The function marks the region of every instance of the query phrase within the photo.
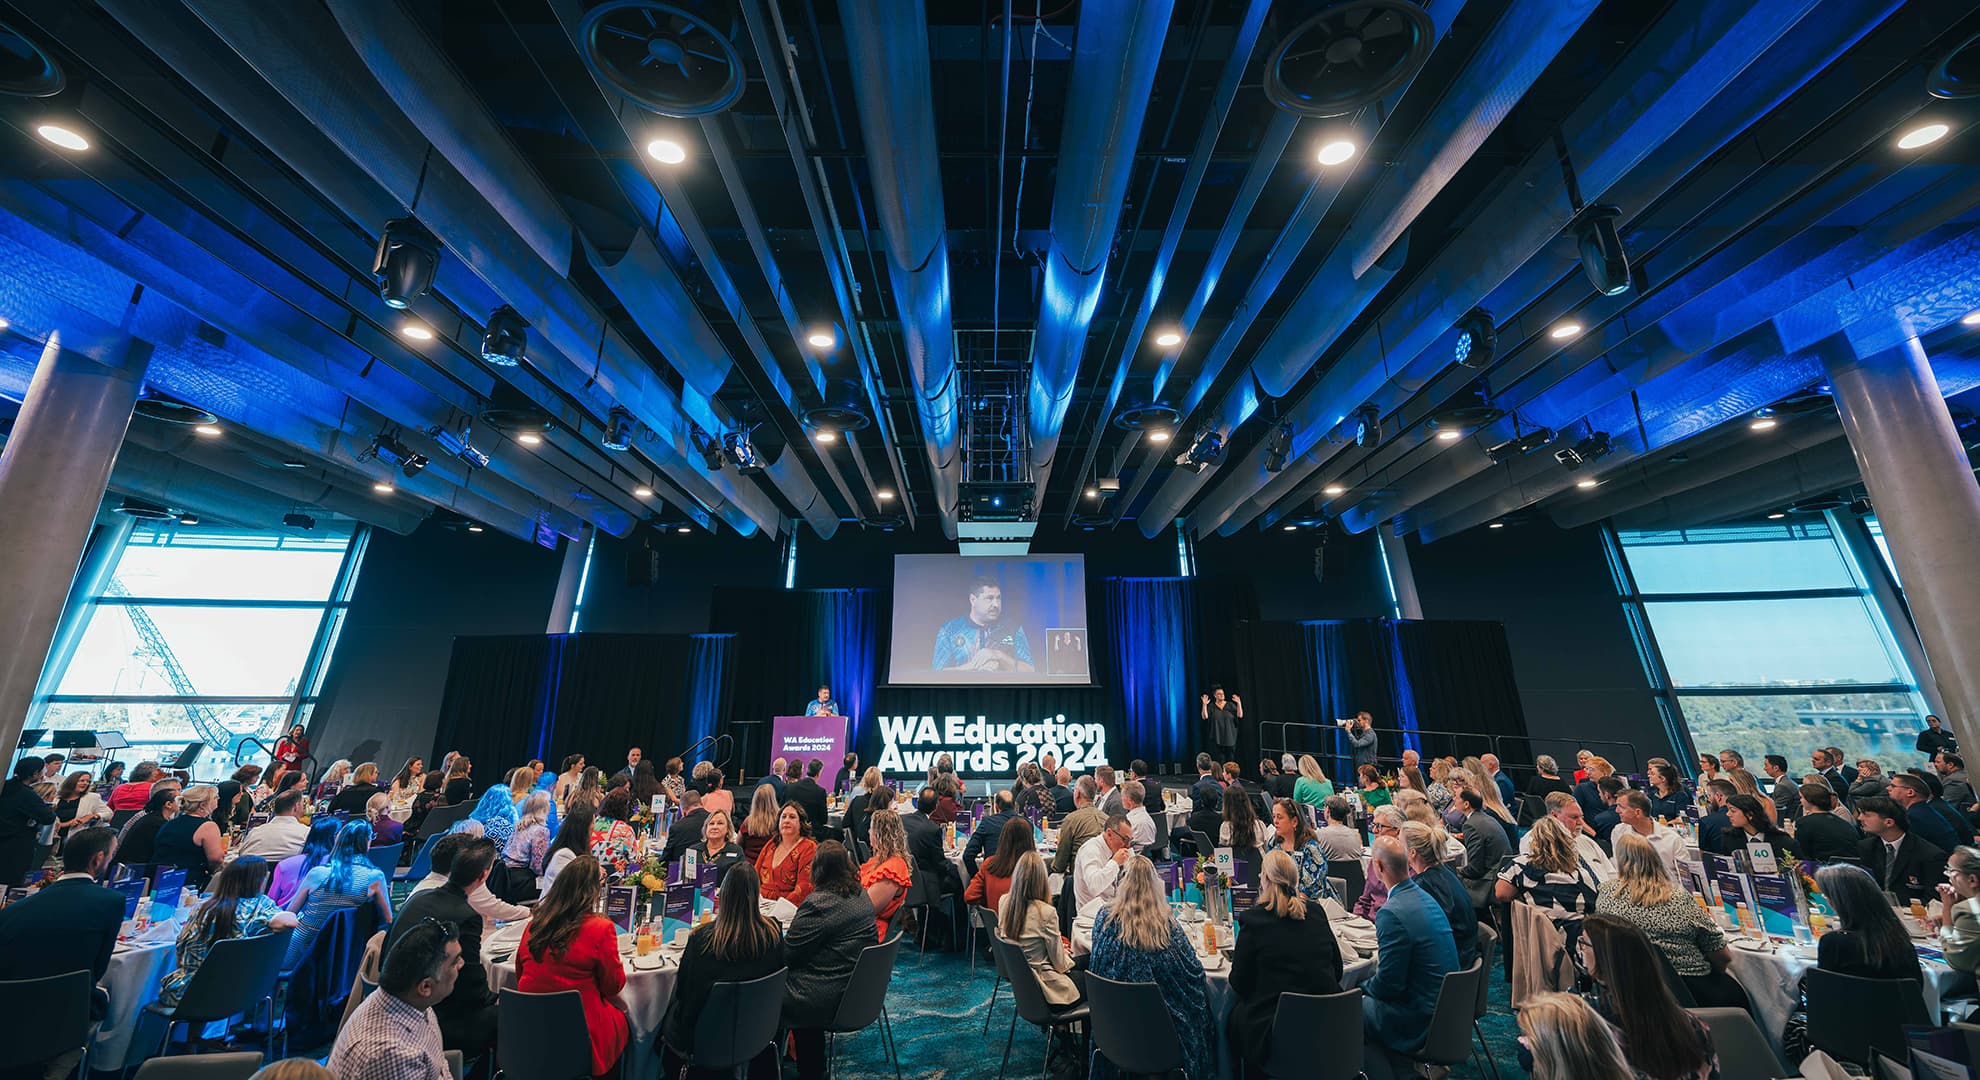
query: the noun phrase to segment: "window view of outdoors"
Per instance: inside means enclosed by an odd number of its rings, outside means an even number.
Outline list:
[[[1847,550],[1822,518],[1793,523],[1617,533],[1637,593],[1625,601],[1640,604],[1694,743],[1701,753],[1739,749],[1756,769],[1759,753],[1783,753],[1797,775],[1808,770],[1813,749],[1840,746],[1850,761],[1872,757],[1888,769],[1916,763],[1914,742],[1926,712],[1915,682]]]

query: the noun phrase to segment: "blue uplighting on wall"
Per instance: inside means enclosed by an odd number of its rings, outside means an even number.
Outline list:
[[[576,596],[568,629],[569,634],[578,632],[580,620],[596,543],[596,532],[592,531],[588,540]]]

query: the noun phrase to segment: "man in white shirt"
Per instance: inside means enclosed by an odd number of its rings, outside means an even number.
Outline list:
[[[1130,780],[1120,786],[1124,816],[1131,827],[1134,851],[1138,854],[1154,844],[1156,833],[1153,818],[1144,806],[1145,788],[1139,780]]]
[[[1552,792],[1546,798],[1547,812],[1559,821],[1575,839],[1577,854],[1587,862],[1599,881],[1606,881],[1615,876],[1616,872],[1611,858],[1588,832],[1583,811],[1570,793]],[[1530,853],[1532,835],[1530,831],[1521,840],[1519,851],[1523,854]]]
[[[1673,829],[1660,825],[1653,816],[1650,802],[1646,794],[1639,790],[1631,789],[1622,793],[1616,800],[1615,807],[1621,821],[1610,833],[1610,846],[1613,851],[1616,838],[1626,831],[1633,831],[1645,839],[1661,858],[1669,874],[1682,888],[1684,884],[1683,866],[1686,860],[1686,845],[1682,836]]]
[[[327,1066],[339,1080],[450,1080],[451,1072],[444,1056],[442,1034],[432,1007],[450,995],[464,964],[461,948],[450,925],[434,920],[404,931],[383,961],[378,991],[366,998],[339,1030]]]
[[[259,856],[273,864],[302,852],[310,827],[300,817],[305,801],[305,792],[299,788],[285,792],[275,800],[272,819],[251,829],[235,853],[235,857],[252,855]]]
[[[1363,854],[1360,836],[1356,830],[1347,824],[1352,812],[1348,798],[1335,794],[1324,801],[1324,824],[1315,835],[1329,864],[1345,861],[1359,861]]]
[[[470,833],[454,833],[442,838],[429,855],[431,872],[415,885],[408,897],[447,885],[457,852],[478,838]],[[467,890],[465,895],[471,908],[489,922],[511,922],[529,919],[533,912],[529,908],[509,903],[494,895],[483,882]]]
[[[1131,828],[1125,815],[1109,814],[1104,831],[1082,844],[1075,861],[1074,876],[1075,901],[1080,914],[1087,914],[1113,898],[1117,891],[1128,861],[1133,854],[1133,841]]]

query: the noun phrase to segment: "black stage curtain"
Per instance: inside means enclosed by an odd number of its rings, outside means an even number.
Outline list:
[[[580,752],[608,772],[618,767],[627,748],[640,745],[648,757],[662,760],[683,750],[698,734],[725,726],[731,701],[733,638],[723,635],[590,634],[458,637],[454,645],[431,762],[437,763],[447,750],[460,750],[476,763],[477,790],[501,781],[500,771],[536,756],[555,768],[566,754]]]

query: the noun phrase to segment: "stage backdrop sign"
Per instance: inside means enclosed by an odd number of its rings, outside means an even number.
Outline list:
[[[943,752],[953,756],[957,773],[965,775],[1007,775],[1018,766],[1051,753],[1064,767],[1080,773],[1108,764],[1105,727],[1097,723],[1068,723],[1063,713],[1032,722],[993,722],[980,715],[972,719],[963,715],[929,716],[878,716],[884,744],[878,766],[886,774],[923,774]]]
[[[771,751],[764,765],[766,769],[776,758],[808,760],[815,758],[823,762],[824,768],[818,779],[828,792],[833,790],[848,748],[847,718],[841,716],[779,716],[772,719]]]

